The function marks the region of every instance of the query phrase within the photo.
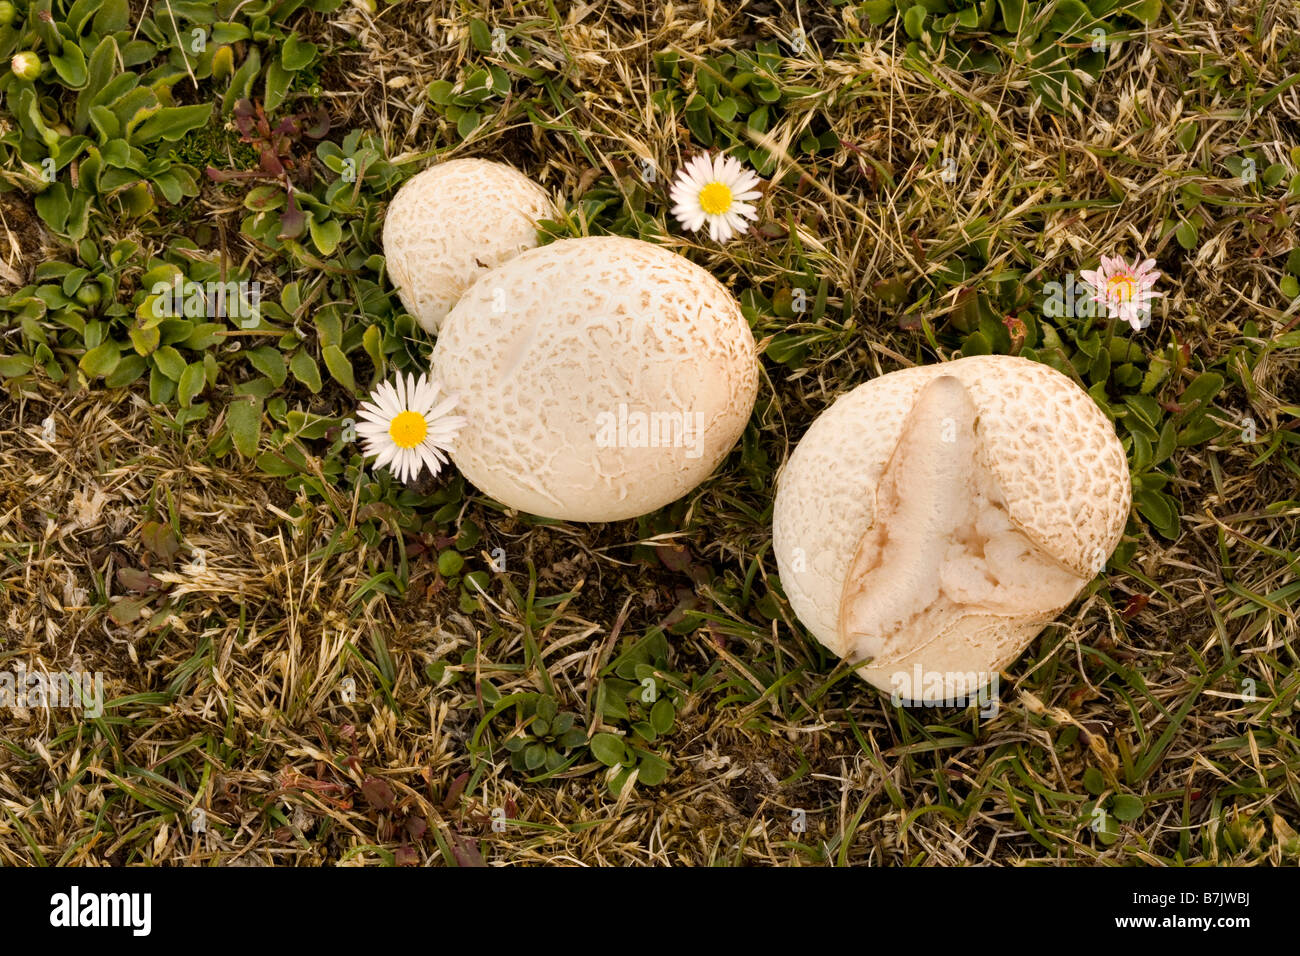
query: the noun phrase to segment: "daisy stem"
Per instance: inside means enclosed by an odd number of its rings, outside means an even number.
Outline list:
[[[1109,353],[1114,331],[1118,320],[1118,315],[1111,314],[1109,317],[1107,328],[1103,343],[1103,349]]]

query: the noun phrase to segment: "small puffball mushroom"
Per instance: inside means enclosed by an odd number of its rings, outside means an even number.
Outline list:
[[[447,313],[480,274],[537,245],[536,222],[555,216],[555,206],[541,186],[508,165],[470,158],[446,161],[424,170],[404,183],[390,202],[383,226],[383,247],[389,275],[406,310],[430,333],[436,333]]]
[[[795,613],[813,635],[841,657],[856,663],[861,677],[900,700],[931,704],[971,700],[1102,568],[1123,534],[1132,498],[1126,456],[1110,422],[1087,394],[1066,377],[1048,366],[1012,356],[980,356],[895,372],[869,381],[841,397],[813,422],[780,474],[774,506],[774,551],[782,583]]]
[[[758,389],[756,345],[748,324],[733,296],[706,271],[671,251],[634,239],[606,236],[566,239],[527,252],[480,277],[444,321],[432,356],[434,374],[447,390],[460,396],[457,411],[468,420],[450,454],[459,470],[480,490],[510,507],[544,517],[578,521],[613,521],[645,514],[674,501],[700,484],[735,445],[749,418]]]

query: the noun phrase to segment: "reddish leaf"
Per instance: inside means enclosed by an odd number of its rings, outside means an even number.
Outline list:
[[[284,174],[284,167],[279,157],[273,149],[267,147],[262,150],[260,156],[260,168],[268,175],[274,177],[278,177]]]
[[[1146,594],[1133,594],[1128,600],[1125,606],[1121,612],[1121,618],[1126,622],[1130,621],[1146,608],[1150,600],[1150,596]]]
[[[465,867],[486,867],[486,863],[479,850],[475,840],[454,832],[451,836],[451,847],[458,865]]]
[[[160,582],[145,571],[133,568],[120,568],[117,572],[117,577],[119,581],[126,589],[142,593],[153,591],[158,588]]]
[[[419,862],[419,855],[415,848],[407,844],[402,844],[395,852],[394,857],[394,861],[397,866],[416,866]]]
[[[329,133],[331,126],[329,114],[323,106],[317,108],[315,112],[306,117],[309,124],[302,130],[305,136],[312,139],[322,139]]]
[[[452,782],[443,803],[443,807],[450,810],[461,798],[466,788],[470,778],[470,771],[465,771],[456,777]]]
[[[251,135],[255,125],[257,113],[261,111],[254,107],[251,101],[247,99],[239,99],[233,109],[233,116],[236,127],[244,141],[247,142],[251,140]]]
[[[209,179],[217,183],[222,183],[236,180],[254,178],[257,174],[249,171],[219,170],[214,167],[208,166],[205,172]]]
[[[378,810],[389,810],[395,802],[395,795],[390,785],[383,779],[368,775],[362,783],[362,792],[371,806]]]
[[[672,545],[667,547],[658,547],[656,551],[662,563],[672,571],[683,572],[690,568],[692,561],[689,549],[682,545]]]
[[[410,838],[414,841],[418,841],[423,836],[427,829],[427,823],[425,819],[421,817],[413,815],[406,818],[405,823],[405,828]]]
[[[294,195],[290,192],[286,209],[281,215],[281,233],[279,237],[281,240],[298,238],[306,229],[306,217],[297,204]]]

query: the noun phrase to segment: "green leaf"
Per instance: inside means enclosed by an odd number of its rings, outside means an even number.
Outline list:
[[[1179,404],[1185,409],[1180,414],[1185,415],[1191,412],[1200,412],[1206,410],[1209,404],[1222,388],[1224,383],[1223,377],[1217,373],[1207,372],[1197,376],[1179,396]]]
[[[140,355],[128,354],[121,359],[113,372],[105,377],[105,386],[112,388],[123,387],[132,383],[141,377],[148,368],[148,362]]]
[[[1175,502],[1167,495],[1158,491],[1148,489],[1135,493],[1134,498],[1139,512],[1162,536],[1171,540],[1177,538],[1179,530],[1179,522]]]
[[[982,332],[977,331],[973,333],[963,342],[962,351],[963,356],[988,355],[992,353],[992,344]]]
[[[92,22],[92,32],[97,35],[103,35],[116,33],[130,29],[131,17],[128,0],[103,0],[101,5]]]
[[[322,387],[322,382],[319,368],[315,360],[305,348],[299,348],[290,358],[290,369],[297,380],[307,387],[314,393],[319,393]]]
[[[642,751],[638,751],[640,758],[637,765],[639,782],[647,786],[657,786],[663,783],[671,769],[671,765],[657,755]]]
[[[78,364],[80,369],[89,378],[105,377],[112,373],[120,360],[120,349],[116,342],[107,341],[89,350],[83,355]]]
[[[454,84],[447,80],[440,79],[432,82],[428,87],[427,95],[431,102],[444,107],[452,102],[454,95]]]
[[[485,54],[492,52],[492,40],[491,33],[486,23],[482,19],[474,18],[470,22],[470,28],[469,33],[471,42],[478,51]]]
[[[375,368],[377,376],[382,377],[386,370],[386,362],[382,348],[382,341],[383,333],[379,326],[371,325],[366,328],[362,338],[363,347],[370,358]]]
[[[260,431],[263,402],[251,396],[234,398],[227,410],[227,423],[234,447],[242,457],[251,458],[256,454]]]
[[[536,714],[539,719],[548,723],[552,723],[558,715],[558,705],[555,699],[549,696],[544,696],[537,701]],[[557,732],[563,732],[567,727],[561,729]]]
[[[80,89],[86,85],[88,80],[86,60],[79,46],[72,42],[64,41],[60,56],[51,55],[49,59],[56,72],[65,85],[73,89]]]
[[[1158,18],[1162,9],[1162,0],[1138,0],[1125,8],[1129,14],[1145,24],[1151,24]]]
[[[589,745],[593,755],[603,764],[610,767],[617,766],[623,762],[626,751],[626,747],[621,737],[608,733],[601,733],[593,737]]]
[[[924,25],[928,12],[923,5],[917,4],[909,8],[904,15],[904,28],[908,36],[914,39],[920,39],[924,30]]]
[[[71,209],[67,187],[61,182],[57,182],[35,197],[34,205],[38,215],[52,231],[60,235],[64,234]]]
[[[471,110],[462,115],[457,123],[457,134],[462,140],[468,138],[478,126],[482,119],[482,115],[475,111]]]
[[[1197,247],[1198,237],[1198,230],[1196,226],[1188,221],[1184,221],[1175,229],[1175,237],[1180,246],[1186,250],[1191,251]]]
[[[318,47],[313,43],[299,39],[296,34],[291,34],[284,42],[281,48],[280,61],[286,71],[294,72],[303,69],[312,63],[318,54]]]
[[[287,376],[287,367],[282,354],[279,350],[271,346],[262,346],[245,353],[250,363],[258,371],[270,379],[277,388],[283,385]]]
[[[675,709],[671,701],[665,697],[657,701],[651,709],[650,722],[657,734],[665,734],[671,729],[675,721]]]
[[[222,99],[222,111],[223,115],[229,114],[235,103],[238,99],[247,97],[256,78],[261,73],[261,64],[260,53],[257,46],[251,46],[245,59],[232,77],[228,88]]]
[[[277,477],[285,477],[298,474],[299,470],[293,463],[281,455],[267,451],[258,456],[256,460],[257,467],[266,474]]]
[[[342,237],[342,225],[336,220],[330,219],[319,222],[314,216],[310,222],[310,232],[314,243],[319,251],[326,256],[333,254]]]
[[[1175,449],[1177,433],[1172,421],[1167,421],[1163,427],[1153,454],[1153,464],[1160,464],[1171,456]]]
[[[175,395],[176,385],[156,368],[150,369],[150,401],[157,405],[168,404]]]
[[[873,26],[880,26],[894,16],[896,8],[893,0],[867,0],[859,6],[859,10],[867,15]]]
[[[29,356],[22,354],[0,356],[0,377],[14,377],[26,374],[31,371],[34,362]]]
[[[352,365],[338,345],[326,345],[322,350],[322,357],[332,377],[350,392],[356,393],[356,385]]]
[[[173,382],[178,382],[185,370],[187,364],[179,351],[170,345],[165,345],[153,352],[153,361],[160,372]]]
[[[1078,33],[1093,21],[1092,15],[1088,8],[1079,0],[1057,0],[1055,10],[1049,23],[1048,29],[1064,35],[1073,35]]]
[[[1217,438],[1223,429],[1214,419],[1207,416],[1196,416],[1190,424],[1180,430],[1176,437],[1176,444],[1180,447],[1194,446]]]
[[[130,137],[137,144],[151,143],[159,138],[171,142],[177,141],[193,130],[206,126],[212,118],[212,110],[210,104],[203,103],[197,105],[177,107],[167,107],[157,110],[135,129],[134,135]]]
[[[266,72],[265,84],[264,107],[268,112],[278,109],[287,97],[293,81],[293,74],[282,66],[279,61],[273,60],[269,65]]]
[[[1023,0],[999,0],[1003,23],[1009,33],[1020,35],[1023,26],[1028,20],[1027,3]]]
[[[191,406],[194,400],[203,390],[206,384],[204,364],[200,362],[193,362],[186,366],[177,383],[177,395],[179,403],[183,408]]]
[[[536,743],[531,743],[524,750],[524,761],[526,768],[530,771],[536,770],[542,766],[545,761],[546,755],[546,749],[543,745]]]
[[[1111,811],[1117,820],[1124,822],[1129,822],[1140,817],[1145,807],[1141,799],[1130,794],[1118,794],[1113,797]]]
[[[1102,773],[1097,767],[1090,767],[1084,772],[1083,779],[1083,784],[1088,793],[1095,797],[1100,795],[1105,790],[1105,781]]]

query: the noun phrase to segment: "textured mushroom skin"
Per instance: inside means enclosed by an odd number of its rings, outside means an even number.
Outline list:
[[[841,397],[813,423],[781,473],[774,509],[774,547],[783,586],[799,619],[827,647],[856,662],[871,658],[859,673],[878,687],[899,693],[899,676],[914,669],[951,674],[947,696],[960,697],[974,690],[961,675],[977,672],[987,675],[1009,664],[1035,635],[1098,572],[1123,533],[1131,499],[1126,457],[1109,421],[1084,392],[1050,367],[1013,357],[986,356],[906,370],[877,378]],[[900,696],[912,700],[910,682],[903,679]]]
[[[480,274],[537,245],[536,223],[554,215],[554,206],[544,189],[510,166],[486,160],[466,158],[447,161],[424,170],[406,182],[390,202],[383,228],[383,246],[389,275],[405,308],[427,332],[436,333],[447,313]]]
[[[648,513],[679,498],[702,482],[735,444],[749,418],[758,389],[756,347],[748,324],[731,294],[707,272],[677,254],[645,242],[614,236],[562,240],[528,252],[479,278],[444,321],[433,355],[433,374],[461,400],[457,411],[468,418],[451,457],[474,486],[509,506],[540,516],[579,521],[612,521]],[[629,419],[638,414],[680,417],[684,429],[657,447],[601,442],[602,423],[619,415],[621,405]]]

